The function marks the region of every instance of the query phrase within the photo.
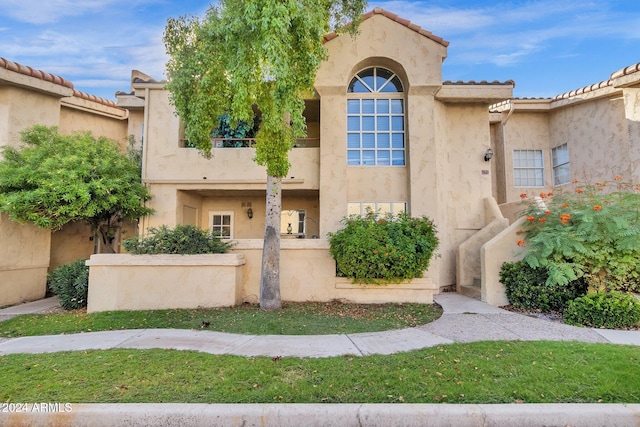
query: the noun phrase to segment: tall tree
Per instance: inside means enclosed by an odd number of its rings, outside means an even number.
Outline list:
[[[102,252],[114,252],[113,238],[123,219],[135,220],[153,211],[143,205],[150,197],[147,189],[141,182],[138,162],[119,152],[117,143],[104,137],[97,138],[88,133],[78,133],[71,135],[60,135],[56,127],[36,125],[21,132],[22,147],[16,148],[8,146],[3,150],[4,159],[0,161],[0,212],[7,214],[13,221],[30,222],[40,227],[56,230],[73,221],[83,221],[100,237]]]
[[[357,30],[357,25],[367,0],[219,0],[219,7],[211,7],[202,20],[192,16],[169,20],[163,37],[170,59],[167,65],[168,87],[177,113],[185,122],[185,132],[189,141],[193,143],[207,156],[211,156],[211,132],[217,125],[218,117],[225,113],[229,113],[233,122],[243,121],[252,124],[255,108],[261,112],[261,125],[256,137],[256,163],[266,166],[267,182],[266,215],[260,290],[260,305],[262,309],[277,309],[281,307],[279,272],[281,198],[281,181],[290,168],[288,153],[297,137],[305,137],[304,96],[312,91],[316,73],[326,54],[322,39],[332,28],[347,28],[353,35]],[[353,21],[351,25],[344,25],[347,20]]]

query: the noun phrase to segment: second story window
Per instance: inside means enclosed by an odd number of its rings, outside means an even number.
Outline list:
[[[571,182],[569,159],[569,155],[567,143],[561,145],[552,149],[552,165],[554,186],[565,184]]]
[[[403,88],[399,78],[392,72],[383,68],[376,67],[363,70],[353,77],[348,88],[347,111],[347,164],[355,166],[405,166],[405,118]]]

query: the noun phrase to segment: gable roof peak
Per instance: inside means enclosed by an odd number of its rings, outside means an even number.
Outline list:
[[[364,21],[376,15],[381,15],[408,28],[413,31],[430,39],[440,44],[445,47],[449,47],[449,42],[440,37],[439,37],[415,24],[411,23],[411,21],[400,17],[398,15],[379,7],[377,7],[361,16],[361,20]],[[323,41],[325,43],[339,36],[338,33],[334,31],[324,36]],[[352,25],[350,23],[346,25]]]

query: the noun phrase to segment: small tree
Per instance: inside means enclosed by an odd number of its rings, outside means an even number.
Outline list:
[[[57,128],[37,125],[23,131],[20,136],[24,146],[18,148],[4,147],[4,158],[0,163],[0,212],[7,214],[13,221],[30,222],[40,227],[56,230],[73,221],[84,221],[102,241],[103,252],[114,252],[113,241],[116,231],[121,225],[122,219],[135,220],[153,211],[143,205],[150,197],[147,189],[141,182],[138,164],[119,151],[116,143],[104,137],[96,138],[89,133],[78,133],[71,135],[61,135]]]
[[[256,163],[266,166],[267,181],[266,212],[261,281],[260,304],[262,309],[277,309],[281,308],[279,277],[280,224],[281,204],[281,180],[289,171],[288,151],[292,148],[295,138],[305,136],[304,95],[311,92],[317,71],[326,54],[322,41],[332,22],[336,26],[342,26],[346,17],[356,24],[347,27],[355,33],[358,20],[366,4],[365,0],[219,0],[219,8],[211,8],[202,20],[195,17],[183,17],[169,20],[164,35],[165,45],[171,61],[167,64],[168,86],[176,111],[185,122],[186,138],[207,156],[211,155],[211,134],[218,124],[218,117],[228,112],[234,127],[239,121],[253,123],[255,107],[261,112],[261,125],[256,137]]]

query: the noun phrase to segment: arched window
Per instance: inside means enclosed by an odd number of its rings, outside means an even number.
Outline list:
[[[348,87],[347,112],[347,165],[362,166],[405,166],[405,123],[403,86],[397,75],[386,69],[378,67],[374,67],[363,70],[353,77]]]

